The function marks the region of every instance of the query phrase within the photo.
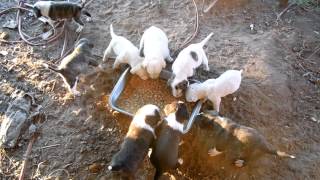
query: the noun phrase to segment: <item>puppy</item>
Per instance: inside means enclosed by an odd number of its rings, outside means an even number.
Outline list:
[[[147,71],[149,75],[152,79],[154,79],[158,78],[162,69],[166,67],[166,63],[165,60],[169,61],[167,62],[172,62],[173,60],[170,55],[170,52],[168,46],[168,39],[165,33],[160,29],[154,26],[152,26],[146,30],[145,31],[141,39],[140,44],[140,56],[145,58],[142,64],[142,65]]]
[[[77,84],[79,79],[79,75],[84,72],[88,70],[88,66],[89,64],[96,65],[96,61],[90,60],[89,56],[91,55],[91,51],[94,45],[87,39],[85,38],[81,38],[75,45],[75,47],[72,53],[65,57],[57,68],[47,64],[43,64],[44,66],[45,67],[49,69],[58,73],[62,78],[67,86],[68,90],[74,95],[76,96],[80,96],[81,94],[80,92],[76,90]]]
[[[154,178],[156,180],[160,178],[163,173],[171,169],[175,169],[182,164],[182,159],[178,159],[178,151],[180,140],[181,135],[182,137],[183,131],[184,123],[189,117],[188,111],[186,106],[183,102],[179,101],[179,102],[175,101],[170,104],[166,105],[164,109],[166,117],[156,129],[156,134],[157,138],[155,143],[153,145],[152,152],[150,158],[151,162],[156,169],[156,172]]]
[[[131,71],[129,71],[133,74],[137,74],[141,79],[145,80],[148,78],[148,74],[144,68],[142,68],[142,63],[143,59],[144,58],[140,57],[138,48],[133,45],[130,41],[125,38],[121,36],[119,36],[114,33],[112,23],[110,26],[110,32],[112,39],[108,47],[105,51],[103,59],[105,62],[113,51],[117,56],[117,57],[113,65],[113,69],[114,69],[118,68],[120,64],[125,63],[129,64],[131,67]]]
[[[186,95],[186,100],[189,102],[195,102],[200,99],[208,99],[213,103],[215,111],[219,112],[220,106],[221,98],[225,96],[233,93],[239,89],[241,81],[241,76],[242,70],[238,71],[239,70],[228,70],[221,75],[216,79],[209,79],[202,83],[196,83],[192,84],[187,88]]]
[[[296,156],[290,155],[285,152],[280,151],[275,148],[256,130],[252,128],[240,125],[233,121],[227,118],[219,116],[213,111],[207,111],[202,114],[202,118],[197,123],[200,127],[202,129],[209,132],[210,140],[213,144],[212,150],[209,150],[209,155],[214,156],[224,153],[226,157],[234,163],[238,167],[242,167],[245,161],[255,160],[264,154],[276,155],[280,157],[294,158]]]
[[[155,138],[155,134],[154,129],[161,119],[160,115],[160,111],[158,107],[154,105],[148,104],[139,109],[136,113],[129,127],[129,129],[121,146],[120,151],[113,156],[111,164],[108,166],[108,170],[113,171],[119,171],[124,175],[130,178],[134,178],[136,172],[143,161],[148,152],[149,148],[154,140]]]
[[[33,11],[34,11],[37,18],[38,18],[42,16],[49,18],[54,21],[68,19],[74,19],[76,23],[77,22],[79,26],[77,30],[75,31],[79,32],[82,31],[84,25],[80,18],[81,13],[85,14],[86,16],[91,17],[90,13],[86,12],[88,11],[83,10],[83,5],[77,3],[65,1],[37,1],[33,6]]]
[[[184,49],[179,53],[177,58],[174,62],[172,66],[172,68],[173,76],[169,79],[168,83],[171,87],[173,96],[176,97],[181,97],[184,89],[185,91],[188,85],[188,77],[190,77],[194,75],[194,70],[202,64],[205,66],[205,70],[209,72],[208,60],[206,55],[203,49],[204,46],[209,40],[213,34],[214,33],[210,33],[206,38],[199,43],[190,45]]]

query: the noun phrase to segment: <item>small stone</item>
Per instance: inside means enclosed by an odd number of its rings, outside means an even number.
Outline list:
[[[1,32],[0,37],[0,39],[7,40],[9,37],[9,33],[5,32]]]
[[[88,167],[90,173],[98,173],[102,170],[103,166],[101,164],[97,163],[94,163],[90,165],[89,168]]]

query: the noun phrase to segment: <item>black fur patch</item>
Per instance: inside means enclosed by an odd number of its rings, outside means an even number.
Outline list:
[[[146,124],[150,125],[151,127],[155,127],[161,119],[160,112],[157,110],[156,109],[154,113],[155,115],[146,116],[145,119]]]
[[[42,16],[41,11],[36,7],[34,7],[33,10],[35,14],[36,17],[38,18]]]
[[[197,56],[196,52],[192,51],[190,53],[191,56],[194,60],[195,61],[197,62],[198,60],[198,54]]]
[[[182,123],[189,118],[189,115],[186,104],[182,102],[178,102],[178,108],[176,112],[176,118],[178,122]]]
[[[189,84],[187,80],[183,80],[183,81],[179,83],[176,85],[176,89],[180,89],[185,90],[187,89],[188,85]]]
[[[141,48],[140,51],[140,55],[139,53],[140,57],[145,57],[144,54],[144,43],[143,43]]]

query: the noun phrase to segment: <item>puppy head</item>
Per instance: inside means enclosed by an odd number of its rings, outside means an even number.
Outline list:
[[[196,86],[197,88],[198,83],[193,83],[195,84],[191,84],[190,87],[189,85],[186,91],[186,101],[191,102],[195,102],[199,99],[197,93],[198,92]]]
[[[175,101],[171,103],[166,105],[164,108],[165,115],[167,116],[174,113],[176,116],[176,120],[181,123],[182,123],[189,118],[189,115],[186,104],[184,102],[180,101]]]
[[[149,125],[153,128],[155,128],[158,123],[161,119],[160,113],[160,109],[157,106],[150,104],[146,105],[145,105],[138,110],[135,115],[133,121],[139,121],[144,120],[145,124]]]
[[[91,43],[88,39],[84,38],[81,38],[75,45],[75,49],[77,49],[81,51],[86,52],[90,54],[91,54],[91,51],[94,46],[93,43]]]
[[[148,79],[148,74],[145,68],[143,68],[141,63],[140,63],[134,67],[133,66],[130,72],[133,74],[134,74],[138,75],[141,79],[145,80]]]
[[[166,64],[164,60],[163,59],[153,58],[152,59],[148,59],[148,60],[145,59],[142,64],[143,68],[145,68],[148,73],[150,77],[150,78],[155,79],[159,77],[161,71],[165,66]]]
[[[180,97],[182,96],[184,91],[188,88],[189,83],[188,80],[186,80],[178,81],[174,79],[170,85],[172,90],[172,93],[174,97]]]

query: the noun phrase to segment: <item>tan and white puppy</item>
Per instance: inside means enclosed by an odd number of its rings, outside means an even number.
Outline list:
[[[129,129],[126,135],[119,151],[113,156],[112,161],[108,167],[108,170],[113,171],[118,171],[124,176],[131,178],[135,178],[135,174],[143,161],[148,152],[149,148],[155,139],[155,134],[154,129],[161,120],[159,107],[149,104],[140,108],[136,113],[129,127]]]
[[[42,16],[49,18],[54,21],[61,20],[70,19],[74,19],[76,23],[77,22],[79,26],[77,30],[75,31],[79,32],[82,30],[84,25],[80,18],[80,17],[82,13],[89,17],[91,17],[90,13],[89,13],[85,10],[83,10],[83,4],[65,1],[37,1],[33,6],[33,11],[34,11],[37,18],[38,18]]]
[[[169,84],[172,90],[172,93],[174,97],[181,97],[183,92],[187,88],[188,84],[188,77],[190,77],[194,75],[194,70],[200,66],[202,63],[205,67],[205,71],[209,71],[208,60],[203,48],[205,45],[209,40],[213,34],[214,33],[210,33],[206,38],[199,43],[193,44],[191,44],[180,52],[177,57],[172,66],[172,70],[173,74],[171,78],[168,80],[168,84]]]
[[[150,78],[154,79],[158,78],[162,69],[166,67],[166,63],[165,60],[169,61],[167,62],[172,62],[173,60],[170,55],[170,52],[168,46],[168,39],[165,33],[160,28],[153,26],[149,27],[151,28],[146,29],[140,41],[140,56],[145,58],[142,65],[146,69],[148,73]]]
[[[221,154],[225,154],[225,157],[232,161],[237,167],[243,167],[245,163],[250,161],[257,160],[261,155],[268,154],[275,155],[281,157],[294,158],[296,157],[285,152],[277,150],[273,145],[268,142],[264,136],[255,129],[238,124],[230,119],[225,117],[218,116],[215,111],[207,111],[202,114],[202,118],[198,121],[196,123],[202,130],[208,132],[209,139],[212,149],[209,150],[208,154],[211,156],[216,156]]]
[[[77,84],[79,79],[79,75],[84,73],[88,70],[89,64],[96,66],[96,62],[90,59],[91,53],[91,51],[94,46],[88,39],[84,38],[81,38],[75,45],[73,52],[64,58],[63,59],[58,67],[54,67],[50,65],[46,64],[43,64],[43,66],[51,70],[56,72],[61,76],[65,83],[68,89],[72,94],[76,96],[80,96],[81,94],[80,92],[76,90]]]
[[[142,66],[143,57],[140,57],[138,48],[132,44],[129,40],[122,36],[119,36],[114,33],[112,24],[111,23],[110,28],[111,40],[108,47],[107,48],[104,53],[103,60],[104,62],[109,58],[112,53],[112,52],[117,56],[113,65],[113,69],[117,69],[121,63],[129,64],[131,68],[131,73],[134,74],[138,75],[141,79],[145,80],[148,79],[148,75],[146,71]]]
[[[216,111],[219,112],[221,99],[223,97],[233,93],[239,89],[241,82],[242,76],[241,78],[242,70],[228,70],[218,77],[219,78],[213,79],[209,79],[202,83],[195,83],[188,86],[186,93],[186,100],[189,102],[195,102],[200,99],[206,99],[210,100],[213,104]]]
[[[156,129],[156,134],[157,138],[155,142],[152,147],[152,152],[150,158],[151,162],[156,169],[156,174],[155,172],[154,180],[159,179],[163,173],[171,169],[175,169],[183,163],[182,159],[178,159],[179,153],[179,145],[184,128],[184,123],[189,119],[189,115],[186,104],[180,101],[175,101],[165,106],[164,110],[166,117]]]

